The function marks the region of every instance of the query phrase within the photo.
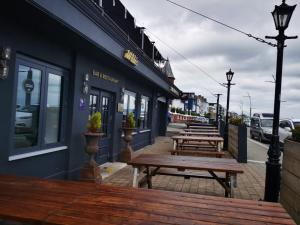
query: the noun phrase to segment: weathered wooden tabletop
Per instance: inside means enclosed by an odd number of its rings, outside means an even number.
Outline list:
[[[180,135],[193,136],[220,136],[220,133],[218,132],[191,132],[184,131],[180,132]]]
[[[184,129],[184,131],[189,132],[213,132],[211,133],[216,132],[220,132],[216,129]]]
[[[141,154],[127,163],[135,167],[146,166],[163,167],[170,168],[198,170],[209,170],[217,172],[226,172],[239,173],[243,173],[243,169],[235,159],[219,158],[198,157],[186,156],[163,155],[157,154]]]
[[[190,129],[196,129],[211,130],[215,130],[218,128],[214,127],[200,126],[189,126]]]
[[[213,136],[215,137],[205,136],[189,136],[181,135],[178,135],[170,137],[174,140],[178,140],[191,141],[208,141],[223,142],[224,139],[221,137]]]
[[[44,224],[70,224],[74,225],[81,224],[87,225],[146,224],[150,225],[159,224],[236,224],[295,224],[290,217],[279,203],[271,203],[259,201],[228,199],[217,197],[153,190],[120,187],[79,182],[49,180],[45,180],[27,177],[4,176],[0,176],[0,218],[9,219],[25,223]]]

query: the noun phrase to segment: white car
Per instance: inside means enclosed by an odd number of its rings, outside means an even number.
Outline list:
[[[285,120],[280,120],[279,127],[279,138],[281,143],[284,143],[284,141],[286,138],[290,138],[292,135],[292,130],[295,129],[296,126],[300,126],[300,119],[283,119]]]
[[[31,128],[32,126],[32,113],[26,112],[17,111],[16,114],[15,127],[26,128]]]

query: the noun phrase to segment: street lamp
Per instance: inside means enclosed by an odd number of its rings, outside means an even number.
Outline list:
[[[224,84],[227,86],[227,98],[226,115],[225,123],[224,140],[224,145],[223,149],[226,150],[228,150],[228,127],[229,129],[228,120],[229,103],[230,95],[230,86],[235,84],[232,84],[231,82],[234,74],[235,73],[231,71],[231,69],[226,73],[227,83],[228,84]]]
[[[279,194],[280,188],[280,175],[281,169],[280,158],[281,154],[280,150],[278,133],[279,125],[281,94],[282,73],[283,57],[283,50],[285,46],[284,43],[286,39],[294,39],[298,36],[289,37],[285,36],[284,31],[288,26],[292,15],[296,5],[292,6],[287,5],[284,0],[280,6],[276,6],[272,14],[275,24],[276,29],[280,33],[275,37],[266,36],[266,38],[273,39],[277,39],[277,59],[276,72],[275,87],[274,110],[273,126],[272,133],[271,142],[268,151],[268,159],[266,163],[266,172],[265,189],[265,193],[264,200],[266,201],[277,202]]]
[[[223,94],[215,94],[216,98],[217,96],[217,101],[216,116],[216,123],[218,130],[220,129],[219,122],[219,97]]]
[[[242,96],[244,97],[248,97],[249,99],[250,106],[249,117],[251,120],[252,112],[252,104],[251,97],[249,93],[248,91],[247,96]]]

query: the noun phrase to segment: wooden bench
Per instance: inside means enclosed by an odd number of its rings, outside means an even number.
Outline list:
[[[196,149],[205,149],[214,150],[217,148],[214,146],[208,145],[196,143],[186,143],[182,144],[178,144],[178,148],[181,149],[189,148]]]
[[[175,169],[161,168],[156,173],[156,175],[160,175],[175,176],[184,177],[184,179],[197,178],[211,179],[215,179],[212,175],[207,172],[191,171],[180,171]],[[225,179],[225,177],[219,174],[218,173],[218,177],[221,179]]]
[[[170,150],[168,151],[172,154],[170,155],[175,155],[192,156],[205,156],[212,157],[221,158],[226,154],[223,151],[219,152],[218,151],[204,150]]]

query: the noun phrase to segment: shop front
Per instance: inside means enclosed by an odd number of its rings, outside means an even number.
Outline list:
[[[78,173],[87,157],[84,152],[85,141],[83,135],[87,128],[87,122],[90,115],[99,111],[102,115],[102,135],[100,143],[100,150],[95,160],[99,163],[118,160],[124,144],[122,138],[122,123],[129,113],[133,113],[136,123],[133,145],[134,151],[154,142],[156,136],[165,134],[166,130],[168,105],[170,99],[177,98],[180,92],[143,52],[125,38],[123,33],[107,18],[99,12],[99,6],[92,1],[66,1],[34,0],[36,1],[12,1],[7,4],[5,12],[0,15],[2,31],[0,37],[1,48],[0,93],[1,110],[0,123],[0,173],[56,178],[72,179],[78,177]],[[9,52],[9,57],[4,57],[4,52]],[[6,75],[3,68],[8,68]]]

